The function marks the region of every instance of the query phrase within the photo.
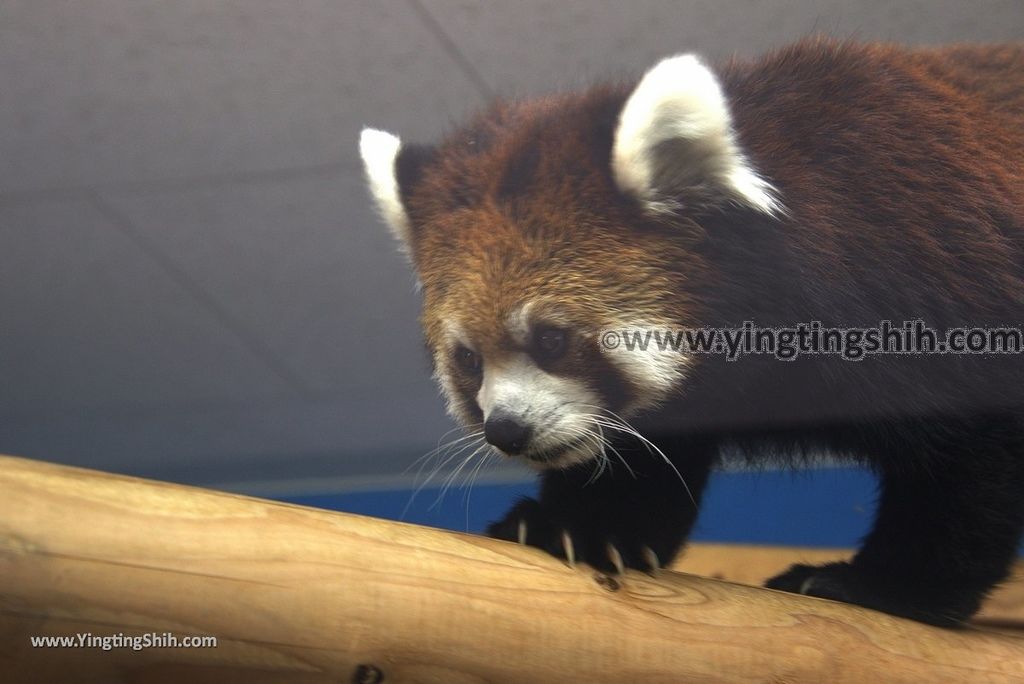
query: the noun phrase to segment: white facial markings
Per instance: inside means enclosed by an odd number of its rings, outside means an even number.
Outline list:
[[[457,393],[452,376],[452,372],[446,365],[442,366],[439,362],[433,375],[435,380],[441,388],[445,401],[446,412],[453,418],[459,421],[466,423],[470,422],[468,418],[460,412],[456,401]]]
[[[646,73],[625,104],[615,134],[612,157],[612,172],[620,189],[636,196],[654,213],[672,209],[672,189],[655,187],[659,166],[656,154],[661,144],[674,140],[692,143],[697,151],[692,162],[703,167],[696,169],[735,200],[768,214],[783,213],[783,207],[776,198],[772,187],[753,170],[736,142],[729,107],[717,78],[694,54],[671,57],[661,61]]]
[[[458,322],[452,321],[445,321],[443,325],[446,341],[450,350],[460,345],[471,350],[478,351],[472,341],[466,333],[464,328]]]
[[[384,131],[365,127],[361,133],[359,146],[369,187],[379,212],[393,233],[399,240],[406,251],[410,246],[410,221],[401,199],[399,186],[397,181],[395,165],[402,144],[398,137]]]
[[[530,322],[530,311],[534,302],[527,302],[513,311],[506,319],[507,328],[513,340],[518,344],[525,347],[529,342],[531,329]]]
[[[587,440],[582,444],[574,446],[559,455],[556,459],[545,465],[543,469],[563,469],[567,468],[590,461],[597,457],[601,450],[598,444],[592,440]]]
[[[541,369],[525,354],[514,354],[500,364],[485,364],[482,385],[476,397],[485,419],[497,411],[533,428],[534,434],[529,445],[529,452],[539,452],[555,449],[583,435],[589,423],[581,414],[593,411],[588,406],[598,405],[599,397],[578,380],[548,373]]]
[[[459,345],[475,351],[462,326],[453,321],[444,321],[443,326],[443,341],[441,349],[442,358],[436,358],[434,377],[442,389],[446,402],[446,410],[450,416],[465,423],[470,422],[469,417],[459,412],[459,398],[453,374],[457,372],[452,366],[451,352]]]
[[[532,435],[526,449],[524,461],[536,468],[565,468],[601,457],[609,418],[601,407],[605,405],[603,397],[588,386],[587,378],[576,378],[546,371],[527,353],[519,351],[486,356],[482,363],[482,375],[475,400],[485,420],[499,413],[532,429]],[[602,345],[602,351],[632,387],[635,400],[616,410],[621,416],[630,417],[640,411],[658,405],[680,388],[690,358],[670,348],[660,349],[652,338],[646,348],[623,344],[610,349]],[[463,371],[452,361],[453,353],[459,346],[481,352],[457,321],[444,322],[444,350],[437,364],[437,377],[448,399],[449,413],[461,421],[478,420],[467,415],[459,378]],[[530,334],[530,306],[526,305],[512,312],[504,322],[511,337],[522,345]],[[644,323],[615,323],[607,328],[623,336],[632,332],[642,335],[648,331],[673,331],[676,326],[666,321]],[[529,460],[531,455],[538,457],[536,462]]]
[[[607,332],[614,333],[619,343],[615,346],[601,345],[602,354],[624,373],[634,387],[636,399],[623,408],[622,414],[628,417],[639,411],[654,407],[661,403],[680,387],[691,359],[687,355],[668,346],[660,348],[653,332],[677,334],[678,327],[669,322],[656,323],[615,323],[607,328]],[[634,335],[643,338],[648,332],[652,333],[644,346],[635,336],[628,345],[625,336]]]

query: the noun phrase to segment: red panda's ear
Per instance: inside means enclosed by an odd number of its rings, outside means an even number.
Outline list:
[[[663,60],[646,73],[628,99],[620,115],[614,138],[611,163],[614,178],[620,189],[640,200],[646,210],[656,214],[670,213],[684,206],[718,206],[731,202],[737,202],[768,214],[781,213],[782,206],[769,183],[758,175],[738,146],[727,101],[715,75],[695,55],[680,55]]]
[[[406,201],[413,185],[419,180],[424,166],[434,154],[432,148],[417,146],[403,146],[399,137],[383,131],[365,127],[360,136],[360,152],[364,165],[367,181],[378,211],[405,251],[412,252],[412,226]]]

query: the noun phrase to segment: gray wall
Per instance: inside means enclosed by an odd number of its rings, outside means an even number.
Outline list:
[[[693,49],[712,57],[752,54],[814,31],[915,43],[1024,38],[1023,0],[937,1],[593,1],[321,0],[283,1],[0,0],[0,452],[165,478],[259,490],[265,481],[331,476],[370,479],[400,472],[450,427],[431,381],[417,326],[412,277],[368,207],[355,150],[359,128],[370,123],[417,141],[432,139],[495,92],[525,94],[638,72],[664,54]]]

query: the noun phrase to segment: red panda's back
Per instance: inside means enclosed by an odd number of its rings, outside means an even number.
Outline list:
[[[1004,116],[1018,123],[1019,138],[1024,138],[1024,45],[971,46],[963,45],[940,49],[922,50],[915,55],[926,72],[966,95],[982,99],[989,108],[989,114],[996,116]]]
[[[810,39],[750,64],[734,63],[724,71],[740,139],[758,167],[774,182],[790,212],[785,234],[790,250],[798,256],[812,292],[829,282],[832,292],[856,292],[875,313],[922,312],[933,318],[970,319],[985,310],[995,318],[1020,319],[1024,306],[1024,49],[1014,46],[907,49],[896,46]],[[935,292],[945,292],[940,303]]]

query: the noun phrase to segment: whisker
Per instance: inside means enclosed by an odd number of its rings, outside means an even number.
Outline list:
[[[450,487],[451,487],[457,477],[463,470],[468,463],[481,451],[491,446],[486,443],[482,443],[467,456],[462,461],[458,467],[448,476],[443,484],[441,489],[435,502],[431,505],[429,510],[431,510],[441,503]]]
[[[606,450],[606,446],[610,446],[605,438],[599,425],[598,428],[599,432],[595,433],[593,429],[585,427],[577,427],[573,426],[560,428],[559,432],[582,441],[592,441],[596,449],[597,463],[594,471],[589,479],[584,484],[586,487],[602,475],[606,467],[610,467],[610,461]]]
[[[493,448],[484,452],[483,456],[479,460],[469,477],[469,482],[463,502],[465,513],[465,528],[468,533],[469,531],[470,506],[472,490],[477,478],[485,466],[496,453]]]
[[[417,459],[414,464],[418,462],[421,464],[417,470],[414,481],[419,481],[422,475],[424,469],[432,458],[436,457],[438,462],[434,467],[433,471],[437,471],[444,467],[450,460],[449,456],[453,450],[455,454],[461,453],[462,449],[459,445],[469,440],[473,440],[480,437],[483,433],[482,430],[479,430],[439,446]],[[417,490],[417,493],[433,476],[432,474]],[[451,430],[444,434],[451,434]]]
[[[464,429],[467,430],[482,427],[482,423],[478,423],[464,428],[458,427],[454,428],[445,432],[439,440],[437,446],[419,457],[403,470],[403,474],[417,464],[425,461],[449,448],[454,445],[471,438],[483,434],[482,430],[477,430],[460,438],[442,444],[441,441],[444,437],[453,432]],[[420,465],[420,472],[424,466]]]
[[[578,402],[578,405],[599,410],[610,415],[611,417],[589,414],[585,414],[597,424],[621,431],[634,437],[641,442],[651,455],[656,454],[673,470],[683,486],[692,504],[696,508],[697,504],[687,483],[678,469],[659,447],[645,437],[633,426],[615,412],[603,407]]]
[[[478,431],[443,445],[442,449],[451,449],[451,453],[438,453],[438,462],[433,468],[430,473],[414,490],[402,511],[400,519],[404,519],[409,509],[418,495],[446,465],[462,453],[483,441],[483,431]],[[425,463],[417,473],[417,479],[419,479]]]

